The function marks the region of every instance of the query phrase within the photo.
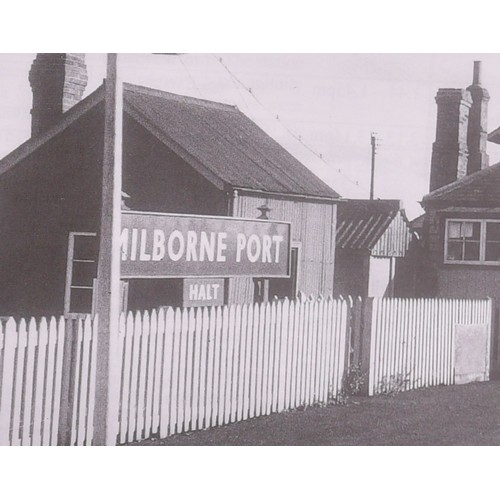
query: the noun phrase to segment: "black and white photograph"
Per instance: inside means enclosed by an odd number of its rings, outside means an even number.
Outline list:
[[[299,471],[323,471],[333,456],[331,472],[338,479],[346,466],[356,478],[378,473],[383,462],[395,461],[395,472],[383,472],[390,483],[409,456],[413,470],[434,451],[445,462],[466,446],[476,463],[483,448],[500,444],[500,55],[483,46],[462,50],[385,49],[321,50],[280,49],[213,44],[158,43],[144,47],[137,30],[137,48],[102,45],[30,43],[29,49],[0,52],[0,444],[2,459],[16,453],[50,453],[91,453],[104,474],[106,461],[128,460],[119,477],[125,478],[134,459],[141,462],[134,471],[153,476],[164,459],[186,467],[187,483],[196,478],[197,470],[237,461],[248,451],[239,474],[258,487],[257,470],[277,464],[280,477],[300,475]],[[458,473],[468,469],[462,452]],[[223,469],[206,476],[215,481]],[[58,52],[73,46],[81,52]]]
[[[20,99],[4,101],[5,142],[29,136],[0,160],[1,243],[0,302],[2,310],[0,438],[3,445],[428,445],[500,444],[495,415],[485,411],[484,400],[497,407],[498,305],[500,294],[500,162],[500,113],[487,115],[491,99],[488,82],[500,81],[499,56],[420,54],[125,54],[41,53],[0,55],[5,88]],[[443,432],[448,405],[454,405],[457,420]],[[366,423],[383,417],[383,427],[374,429]],[[478,420],[473,429],[467,425],[472,411]]]

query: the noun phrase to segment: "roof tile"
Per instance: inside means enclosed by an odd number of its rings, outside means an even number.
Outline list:
[[[442,201],[464,206],[481,206],[500,205],[500,163],[493,165],[440,188],[424,196],[423,200],[423,204]]]
[[[124,93],[126,103],[141,114],[150,123],[164,134],[190,156],[210,171],[214,175],[232,187],[252,189],[278,193],[333,198],[339,198],[338,194],[308,169],[234,106],[158,91],[127,84]]]

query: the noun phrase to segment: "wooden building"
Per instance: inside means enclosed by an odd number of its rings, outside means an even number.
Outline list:
[[[349,296],[376,297],[411,296],[413,291],[413,278],[412,266],[408,261],[408,252],[411,240],[411,231],[405,214],[399,200],[345,200],[338,207],[335,276],[335,295]]]
[[[290,278],[263,280],[232,278],[225,280],[225,302],[247,302],[275,296],[293,296],[298,292],[328,295],[333,289],[337,194],[235,107],[137,86],[124,84],[123,149],[123,208],[142,211],[256,218],[263,214],[274,220],[291,221],[292,241]],[[34,93],[32,137],[0,162],[0,314],[58,314],[63,312],[65,300],[67,312],[87,312],[92,306],[101,206],[104,123],[103,86],[80,101],[86,82],[84,54],[39,54],[32,67],[30,78]],[[130,280],[127,287],[129,309],[135,309],[182,304],[183,279],[155,279],[151,280]]]

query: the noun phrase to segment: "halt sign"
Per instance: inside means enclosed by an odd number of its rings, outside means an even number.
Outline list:
[[[183,307],[209,306],[216,306],[224,304],[224,278],[187,278],[183,280]]]
[[[289,277],[290,243],[290,223],[255,219],[245,219],[206,216],[124,211],[122,215],[121,248],[121,277],[127,278],[235,277],[239,276],[260,277]]]

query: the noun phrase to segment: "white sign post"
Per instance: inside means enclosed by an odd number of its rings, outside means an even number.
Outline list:
[[[107,73],[105,84],[105,104],[104,149],[102,180],[102,206],[98,264],[96,309],[98,316],[97,356],[96,365],[96,392],[94,418],[94,445],[115,445],[118,427],[118,407],[119,375],[118,371],[117,346],[119,331],[120,299],[120,248],[121,214],[123,96],[123,86],[118,77],[117,66],[117,54],[108,54]]]

